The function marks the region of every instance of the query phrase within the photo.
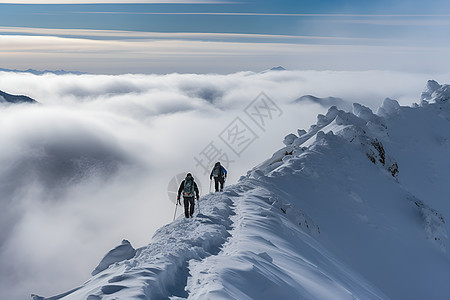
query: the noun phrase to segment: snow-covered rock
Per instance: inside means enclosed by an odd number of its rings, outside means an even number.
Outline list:
[[[291,145],[296,138],[297,140],[297,136],[294,134],[290,134],[288,135],[284,138],[283,143],[287,146]]]
[[[421,95],[421,101],[427,101],[431,99],[432,98],[432,94],[442,86],[437,82],[434,80],[429,80],[426,85],[426,86]]]
[[[444,85],[439,88],[440,89],[435,90],[431,96],[431,101],[433,101],[437,103],[448,103],[450,98],[450,85]]]
[[[382,104],[377,111],[377,115],[384,117],[388,117],[389,115],[393,115],[397,113],[399,111],[400,107],[399,103],[395,100],[388,98],[386,98],[383,102]]]
[[[119,262],[133,258],[136,254],[136,250],[132,246],[128,240],[123,240],[122,243],[111,250],[104,256],[98,265],[91,274],[93,276],[103,271],[113,264]]]

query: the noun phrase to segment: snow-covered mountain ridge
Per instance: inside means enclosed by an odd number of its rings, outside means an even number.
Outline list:
[[[286,146],[242,177],[236,185],[227,187],[223,193],[209,194],[200,199],[200,210],[194,219],[180,218],[158,230],[148,246],[138,249],[132,259],[117,252],[129,254],[131,249],[126,242],[120,245],[128,251],[110,251],[103,261],[112,262],[79,287],[55,297],[36,299],[326,299],[450,299],[450,261],[447,249],[448,218],[450,211],[448,179],[450,175],[450,86],[429,81],[419,103],[409,107],[399,106],[395,100],[385,99],[376,114],[362,105],[354,104],[352,113],[331,107],[326,115],[319,115],[317,123],[308,130],[287,135],[284,140]]]
[[[14,104],[25,103],[37,103],[37,101],[27,96],[23,95],[12,95],[7,93],[0,90],[0,103],[10,103]]]

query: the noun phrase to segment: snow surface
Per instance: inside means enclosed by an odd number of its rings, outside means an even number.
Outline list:
[[[36,299],[332,299],[450,299],[450,258],[448,252],[448,225],[444,220],[450,213],[450,186],[447,181],[450,176],[450,86],[429,82],[418,104],[411,107],[400,106],[395,100],[386,99],[375,115],[368,107],[355,104],[351,113],[331,107],[326,115],[319,115],[317,123],[307,132],[298,130],[298,135],[290,134],[284,139],[285,147],[276,152],[272,157],[251,170],[235,185],[227,187],[223,193],[209,194],[201,198],[195,218],[187,220],[182,216],[157,231],[149,245],[138,249],[133,257],[112,251],[100,263],[104,269],[75,289],[50,298],[32,296]],[[131,251],[131,245],[123,247]]]

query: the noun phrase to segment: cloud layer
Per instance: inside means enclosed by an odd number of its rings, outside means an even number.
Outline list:
[[[431,26],[422,24],[426,31],[405,32],[401,37],[389,37],[382,35],[368,36],[357,33],[345,35],[339,34],[307,34],[303,35],[273,34],[201,33],[177,33],[137,32],[121,30],[78,30],[11,27],[0,27],[0,42],[2,46],[2,56],[8,64],[2,67],[13,69],[59,69],[76,70],[93,73],[112,74],[129,72],[136,73],[165,73],[170,72],[193,73],[209,73],[213,72],[228,73],[244,70],[259,70],[282,64],[292,69],[333,70],[370,70],[374,69],[421,72],[446,72],[449,68],[446,58],[448,47],[447,41],[441,37],[446,28],[445,24]],[[390,19],[356,18],[358,19],[332,21],[340,26],[351,26],[354,22],[364,24],[380,22],[377,26],[384,26],[390,22],[402,24],[405,20]],[[437,21],[426,17],[425,20],[414,18],[406,22],[434,22]],[[320,29],[321,23],[316,21],[311,27]]]
[[[202,187],[202,194],[208,193],[208,175],[198,162],[202,159],[205,163],[204,151],[211,145],[228,158],[229,184],[234,182],[249,169],[259,163],[281,147],[284,136],[299,129],[307,129],[315,120],[318,113],[324,113],[328,108],[315,101],[294,101],[305,94],[320,98],[339,97],[348,103],[359,102],[375,109],[386,96],[397,99],[405,105],[417,101],[422,88],[431,75],[388,72],[274,71],[261,73],[244,72],[227,75],[172,74],[164,75],[34,75],[23,73],[0,72],[0,89],[11,94],[25,94],[39,101],[40,105],[0,105],[0,165],[0,250],[0,282],[1,299],[23,299],[34,293],[50,296],[69,289],[86,280],[103,255],[125,238],[131,241],[134,247],[140,247],[149,242],[154,231],[162,225],[171,221],[174,207],[167,189],[173,177],[181,173],[192,172]],[[245,112],[263,91],[282,112],[267,120],[262,130]],[[231,148],[224,135],[236,119],[243,123],[255,133],[256,139],[237,155]],[[446,75],[436,80],[445,82]]]

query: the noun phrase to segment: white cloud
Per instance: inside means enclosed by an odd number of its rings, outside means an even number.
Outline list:
[[[104,253],[127,237],[136,248],[145,245],[158,227],[171,221],[174,207],[167,194],[167,187],[172,176],[189,171],[195,174],[205,194],[209,186],[208,177],[193,159],[212,141],[234,161],[229,167],[229,184],[234,182],[249,169],[269,156],[280,147],[284,136],[299,129],[306,129],[315,121],[317,113],[324,113],[327,109],[316,104],[307,103],[292,105],[294,100],[306,94],[322,97],[334,96],[368,105],[375,109],[385,97],[397,98],[405,105],[417,100],[422,89],[430,75],[393,72],[352,72],[284,71],[261,73],[243,72],[227,75],[170,74],[164,75],[34,75],[22,73],[0,72],[0,87],[7,93],[29,95],[43,104],[35,106],[0,106],[0,165],[0,244],[0,278],[1,299],[22,299],[33,293],[49,296],[76,286],[86,280]],[[258,139],[238,157],[217,137],[235,117],[241,117],[258,135]],[[242,111],[263,90],[283,111],[282,116],[273,119],[264,133]],[[449,76],[433,77],[439,81]]]

